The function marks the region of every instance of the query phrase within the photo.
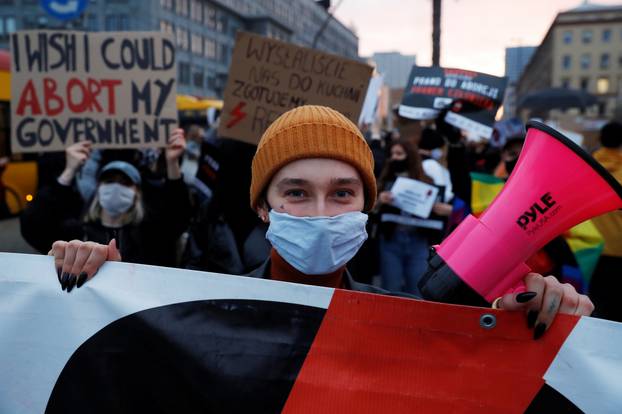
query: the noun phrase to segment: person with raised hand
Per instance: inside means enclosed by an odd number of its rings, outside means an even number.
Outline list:
[[[112,161],[103,166],[97,176],[97,187],[94,197],[89,203],[85,203],[73,184],[76,176],[91,153],[91,145],[87,142],[76,143],[66,149],[66,167],[52,186],[42,188],[35,199],[21,217],[21,229],[23,237],[35,248],[55,256],[57,276],[62,289],[69,292],[75,287],[80,287],[95,274],[104,260],[124,260],[137,263],[173,266],[177,239],[188,225],[190,214],[189,195],[180,170],[179,160],[184,151],[185,141],[183,130],[177,128],[169,138],[165,153],[167,168],[167,176],[160,193],[161,202],[145,203],[143,199],[143,180],[136,167],[124,161]]]

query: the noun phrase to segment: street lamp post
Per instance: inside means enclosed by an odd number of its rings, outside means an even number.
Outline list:
[[[433,0],[433,23],[432,44],[433,48],[432,53],[432,66],[440,66],[440,51],[441,29],[441,0]]]

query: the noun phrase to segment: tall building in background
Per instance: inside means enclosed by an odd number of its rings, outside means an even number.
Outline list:
[[[511,47],[505,49],[505,76],[507,77],[510,84],[516,83],[520,77],[525,67],[528,63],[537,48],[536,46],[523,46],[519,47]]]
[[[504,118],[508,118],[514,116],[516,112],[516,105],[517,101],[516,90],[516,84],[520,77],[525,67],[530,60],[537,47],[535,46],[523,46],[519,47],[511,47],[505,49],[505,76],[508,77],[508,86],[507,86],[503,103],[504,111]]]
[[[412,68],[416,63],[416,55],[403,55],[398,52],[379,52],[368,58],[374,62],[375,62],[377,71],[384,75],[384,83],[392,89],[405,88],[410,73]]]
[[[57,28],[96,31],[143,31],[158,30],[174,34],[177,46],[177,93],[221,97],[225,86],[236,33],[239,29],[310,47],[314,45],[321,50],[351,58],[358,59],[358,38],[355,33],[327,13],[329,1],[316,2],[312,0],[89,0],[89,5],[80,18],[66,22],[62,22],[46,14],[39,4],[39,0],[0,0],[0,48],[8,48],[9,34],[16,30],[44,28]]]
[[[599,101],[599,116],[611,117],[622,108],[622,12],[622,5],[601,5],[585,2],[579,6],[558,14],[519,80],[517,86],[518,99],[530,92],[552,87],[558,87],[585,90],[597,96]]]

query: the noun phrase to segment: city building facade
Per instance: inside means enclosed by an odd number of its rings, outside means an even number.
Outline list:
[[[516,84],[522,74],[525,67],[529,62],[533,54],[537,48],[536,46],[522,46],[518,47],[505,48],[505,76],[508,77],[508,84],[506,88],[503,104],[503,118],[509,118],[515,115],[516,111],[517,98],[516,91]]]
[[[377,71],[384,76],[384,83],[393,89],[405,88],[412,68],[416,63],[416,55],[403,55],[398,52],[379,52],[367,59],[372,61],[375,63]]]
[[[89,0],[88,6],[79,18],[64,22],[46,14],[39,4],[39,0],[0,0],[0,48],[8,48],[9,34],[16,30],[44,28],[57,28],[96,31],[149,31],[158,30],[174,35],[177,47],[178,93],[210,97],[221,97],[225,86],[237,30],[249,31],[358,60],[358,36],[327,12],[328,1],[318,2],[311,0]]]
[[[622,5],[599,5],[586,2],[577,7],[558,14],[519,80],[517,86],[518,99],[530,92],[555,87],[584,90],[597,96],[599,102],[598,115],[607,117],[611,117],[621,109],[622,83]]]
[[[521,75],[525,67],[529,62],[533,54],[537,48],[536,46],[522,46],[518,47],[510,47],[505,49],[505,76],[508,77],[508,82],[511,84],[517,82]]]

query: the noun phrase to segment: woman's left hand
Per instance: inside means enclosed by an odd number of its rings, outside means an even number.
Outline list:
[[[183,129],[177,127],[172,133],[168,140],[166,149],[165,154],[167,162],[177,161],[184,153],[186,145],[186,142]]]
[[[526,286],[526,292],[505,294],[498,302],[498,308],[514,311],[526,311],[528,326],[534,328],[534,339],[539,339],[551,325],[558,313],[583,316],[590,316],[594,309],[594,305],[587,296],[579,294],[572,285],[566,283],[562,284],[553,276],[544,276],[534,273],[530,273],[523,279]]]
[[[168,140],[167,146],[165,152],[167,167],[167,176],[169,180],[179,180],[182,176],[179,160],[185,151],[186,146],[186,142],[183,129],[177,128],[172,133]]]

